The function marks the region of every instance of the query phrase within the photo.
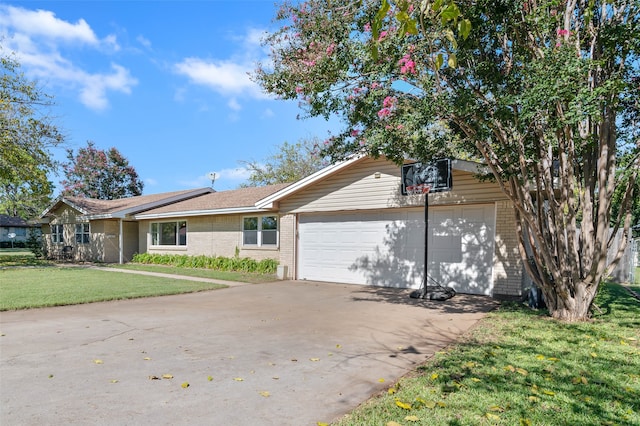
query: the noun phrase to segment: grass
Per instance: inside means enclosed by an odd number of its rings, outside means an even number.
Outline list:
[[[224,288],[224,285],[130,274],[95,270],[81,267],[35,267],[33,268],[7,268],[0,270],[0,311],[19,309],[78,304],[105,301],[176,294]]]
[[[0,268],[16,266],[49,266],[54,264],[54,263],[45,259],[36,259],[34,255],[28,249],[16,248],[13,249],[5,248],[0,250]]]
[[[254,283],[259,283],[275,281],[277,276],[270,274],[262,274],[239,272],[223,271],[219,271],[208,269],[200,269],[179,267],[175,267],[160,265],[152,265],[132,263],[122,264],[124,265],[114,264],[108,266],[119,269],[153,272],[157,272],[203,278],[217,279],[221,280]]]
[[[372,399],[335,424],[339,426],[366,425],[571,425],[640,425],[640,303],[634,299],[619,285],[609,284],[602,287],[596,302],[600,309],[590,323],[560,323],[520,305],[506,304],[486,317],[462,342],[438,353],[414,374],[402,379],[385,393]]]

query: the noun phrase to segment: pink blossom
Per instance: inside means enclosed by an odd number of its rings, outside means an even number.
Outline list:
[[[303,92],[303,88],[299,86],[296,86],[295,90],[297,94],[301,94]]]
[[[382,41],[388,34],[389,33],[385,30],[383,31],[381,31],[379,35],[378,41]]]
[[[356,129],[353,129],[352,131],[351,129],[350,136],[355,137],[359,135],[360,134],[360,130]]]
[[[386,107],[385,107],[380,110],[379,110],[377,114],[380,119],[387,117],[391,115],[391,111],[390,108]]]
[[[381,87],[380,83],[376,82],[373,82],[371,85],[371,89],[374,90],[380,87]]]
[[[312,67],[316,65],[316,62],[312,60],[311,61],[303,60],[302,63],[307,66]]]
[[[332,43],[326,48],[326,53],[328,56],[332,55],[335,49],[335,45],[336,44]]]
[[[415,63],[411,58],[410,54],[406,54],[400,59],[399,64],[402,68],[400,70],[402,74],[416,74]]]
[[[393,108],[397,100],[395,97],[387,96],[383,101],[383,107],[388,108]]]
[[[370,32],[371,30],[371,25],[370,23],[366,23],[364,26],[364,31],[366,32]]]
[[[565,36],[570,34],[569,30],[563,29],[558,29],[557,32],[558,35],[561,36]]]

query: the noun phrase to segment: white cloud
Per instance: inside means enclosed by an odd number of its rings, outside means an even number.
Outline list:
[[[273,110],[269,108],[266,108],[263,112],[261,116],[261,118],[271,118],[275,116],[275,114]]]
[[[114,52],[121,49],[114,34],[100,39],[84,19],[79,19],[75,24],[57,18],[53,12],[42,10],[35,11],[17,7],[0,5],[0,37],[6,50],[16,52],[17,58],[28,76],[46,80],[48,84],[58,85],[76,92],[80,102],[89,108],[99,110],[107,108],[109,104],[108,98],[109,92],[131,93],[132,87],[136,85],[137,81],[124,66],[112,63],[107,71],[91,71],[75,64],[72,58],[73,52],[84,45],[104,53]]]
[[[249,74],[254,72],[257,62],[269,60],[261,44],[261,40],[267,33],[261,29],[249,29],[242,37],[230,37],[231,41],[238,45],[237,53],[228,58],[209,58],[189,57],[174,65],[175,71],[179,74],[186,76],[192,84],[204,86],[224,96],[232,97],[245,96],[257,99],[266,99],[271,98],[262,91],[261,87],[250,79]]]
[[[213,187],[219,190],[235,188],[241,183],[245,181],[249,178],[251,173],[249,169],[242,167],[232,169],[230,168],[213,171],[216,175],[216,179]],[[207,187],[211,186],[211,180],[206,172],[206,174],[190,180],[183,180],[178,182],[181,186],[198,188],[201,187]]]
[[[74,24],[58,19],[53,12],[42,10],[35,11],[17,7],[9,6],[0,6],[0,25],[6,28],[10,28],[19,33],[25,33],[34,36],[41,36],[52,41],[57,39],[75,43],[80,42],[88,44],[99,44],[99,40],[93,31],[84,19],[80,19]]]
[[[138,35],[136,39],[142,46],[148,49],[151,49],[152,45],[150,40],[141,35]]]
[[[239,111],[243,108],[242,107],[238,102],[236,98],[235,97],[230,99],[229,100],[227,104],[229,108],[235,111]]]
[[[154,186],[158,184],[158,182],[156,179],[152,178],[145,178],[144,180],[144,184],[150,186]]]
[[[226,60],[212,60],[208,61],[200,58],[187,58],[175,65],[175,70],[180,74],[187,76],[192,83],[208,87],[216,92],[226,96],[237,95],[246,95],[257,98],[261,98],[265,97],[257,84],[250,80],[248,73],[253,71],[253,65],[245,63],[238,63]]]

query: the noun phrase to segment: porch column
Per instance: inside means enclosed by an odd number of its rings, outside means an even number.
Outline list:
[[[123,220],[119,218],[119,264],[123,264],[124,262],[124,255],[123,251],[124,247],[123,228]]]

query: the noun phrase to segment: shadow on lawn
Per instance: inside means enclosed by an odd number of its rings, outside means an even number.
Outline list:
[[[0,268],[19,267],[43,267],[56,266],[55,262],[49,260],[43,259],[39,259],[29,255],[4,255],[0,254]]]
[[[481,393],[496,404],[524,418],[532,418],[534,423],[558,416],[558,424],[564,423],[563,412],[571,419],[586,415],[599,420],[600,424],[630,424],[638,420],[640,408],[640,359],[637,355],[640,337],[640,304],[618,285],[605,285],[596,299],[603,313],[595,315],[593,321],[580,323],[564,323],[555,321],[546,316],[546,312],[537,312],[516,304],[505,304],[466,342],[461,343],[449,353],[423,368],[426,382],[430,373],[438,372],[438,381],[429,383],[451,397],[456,392],[467,389]],[[536,422],[532,417],[535,411],[541,412]]]

